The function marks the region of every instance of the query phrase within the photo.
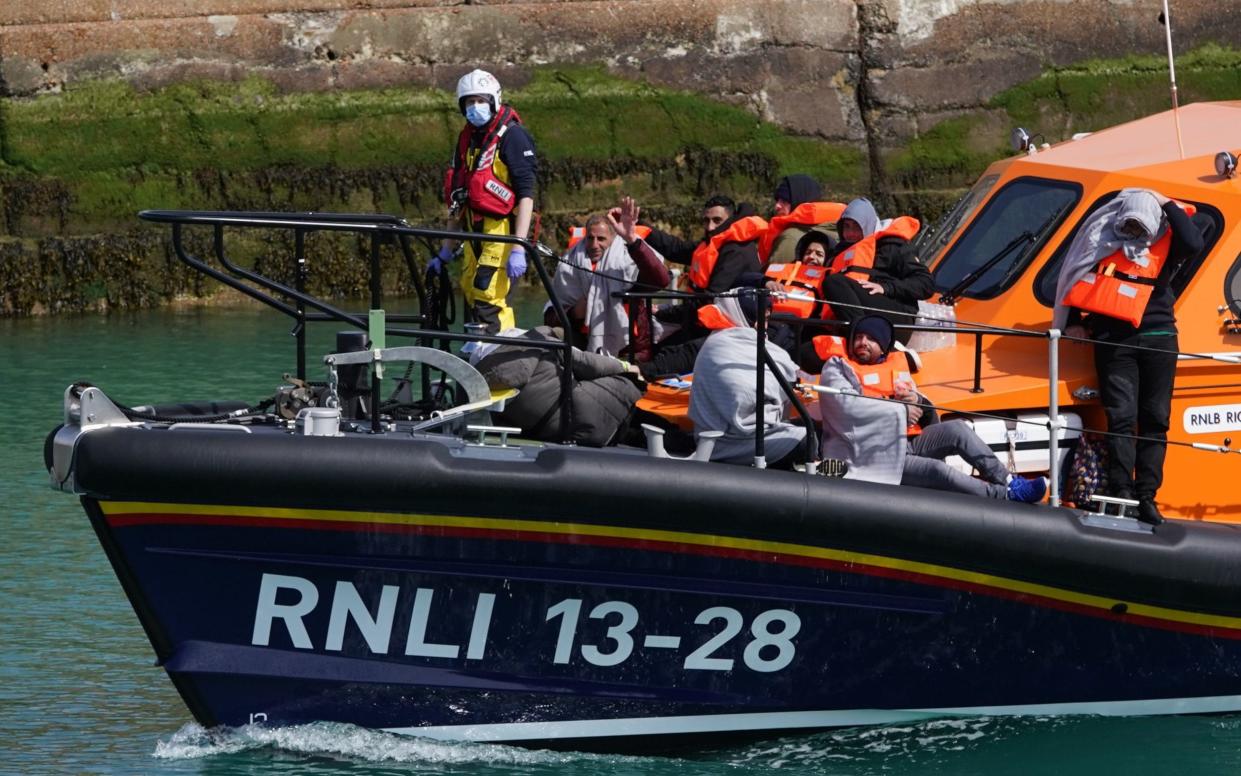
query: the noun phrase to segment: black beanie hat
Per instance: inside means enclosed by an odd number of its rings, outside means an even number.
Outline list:
[[[879,345],[883,355],[886,356],[892,349],[895,339],[895,332],[892,323],[885,318],[877,315],[865,315],[854,322],[850,330],[849,338],[851,343],[854,337],[859,334],[866,334]]]

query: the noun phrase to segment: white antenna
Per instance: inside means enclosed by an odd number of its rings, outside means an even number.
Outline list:
[[[1173,113],[1179,151],[1181,160],[1185,158],[1179,115],[1178,92],[1176,83],[1171,24],[1169,8],[1169,0],[1163,0],[1163,6],[1162,21],[1165,27],[1169,70],[1171,85],[1171,94]]]

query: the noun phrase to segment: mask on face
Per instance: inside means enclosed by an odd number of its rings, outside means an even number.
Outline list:
[[[481,127],[491,120],[491,109],[488,103],[483,102],[469,105],[465,111],[465,115],[468,122],[475,127]]]

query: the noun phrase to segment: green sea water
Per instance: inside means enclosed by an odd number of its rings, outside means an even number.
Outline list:
[[[491,745],[439,743],[327,723],[283,729],[255,728],[206,731],[195,724],[162,670],[153,665],[154,655],[75,498],[49,489],[40,451],[47,432],[60,421],[62,392],[73,380],[88,379],[125,404],[200,398],[257,400],[268,395],[295,364],[287,320],[251,307],[0,322],[0,391],[6,416],[0,444],[0,504],[5,505],[0,544],[0,774],[38,773],[195,774],[596,774],[600,776],[687,776],[768,772],[841,775],[884,774],[1225,774],[1241,772],[1241,717],[957,719],[805,735],[667,757],[636,757],[554,753]],[[311,330],[311,354],[328,352],[334,327]]]

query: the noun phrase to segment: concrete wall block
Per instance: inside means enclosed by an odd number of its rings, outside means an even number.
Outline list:
[[[870,72],[871,94],[876,108],[918,111],[937,111],[981,106],[995,94],[1011,85],[1034,78],[1041,72],[1041,64],[1019,53],[1006,55],[1002,52],[993,52],[988,58],[930,67],[901,67],[891,70]]]

